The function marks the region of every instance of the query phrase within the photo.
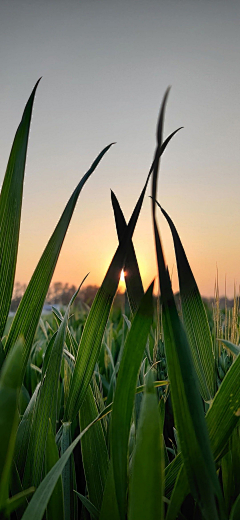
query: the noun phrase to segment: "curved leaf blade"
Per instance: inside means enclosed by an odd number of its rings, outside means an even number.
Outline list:
[[[160,208],[168,223],[173,237],[178,273],[183,319],[189,343],[193,357],[194,364],[199,380],[201,395],[205,401],[210,401],[214,397],[216,386],[216,376],[214,352],[210,329],[206,313],[199,290],[177,231],[170,217],[157,201],[155,202]]]
[[[78,197],[86,181],[94,171],[102,158],[111,146],[111,143],[99,154],[85,175],[84,175],[71,196],[57,225],[42,255],[25,292],[12,323],[5,347],[8,352],[21,334],[25,340],[25,347],[23,353],[23,376],[25,370],[34,337],[41,314],[42,309],[51,280],[60,252]]]
[[[2,187],[0,198],[0,281],[0,338],[2,337],[5,327],[10,307],[14,281],[18,248],[21,212],[25,166],[30,126],[34,99],[37,87],[40,80],[38,80],[27,103],[23,113],[22,119],[17,130],[13,143]]]
[[[152,188],[152,211],[156,251],[157,257],[163,314],[163,322],[164,340],[170,381],[174,415],[189,484],[193,494],[203,510],[207,520],[219,519],[215,498],[217,497],[221,505],[221,516],[225,519],[222,496],[211,451],[200,394],[198,388],[197,379],[186,335],[178,315],[172,291],[169,274],[166,268],[162,247],[155,216],[155,205],[157,181],[159,162],[157,151],[154,165]],[[157,149],[162,144],[160,139]],[[164,120],[159,120],[161,126]],[[162,135],[162,131],[158,135]]]

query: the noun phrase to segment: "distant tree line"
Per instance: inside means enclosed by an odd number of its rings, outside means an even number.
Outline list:
[[[55,282],[50,287],[46,299],[46,303],[52,305],[57,304],[61,306],[67,306],[72,297],[78,288],[74,285],[71,285],[67,283]],[[88,285],[80,290],[77,296],[75,301],[75,305],[78,306],[83,302],[90,307],[93,301],[99,287],[95,285]],[[26,284],[22,284],[17,281],[14,286],[13,296],[10,310],[14,312],[16,311],[23,295],[26,289]],[[115,304],[121,306],[124,300],[124,295],[119,293],[115,299]]]
[[[50,287],[46,299],[46,303],[52,305],[57,304],[61,306],[67,306],[70,300],[77,289],[76,285],[71,285],[67,283],[55,282]],[[89,285],[80,289],[75,301],[75,305],[79,306],[82,302],[86,304],[90,307],[93,301],[99,287],[95,285]],[[26,284],[22,284],[17,281],[14,286],[13,296],[10,310],[15,312],[26,289]],[[226,303],[228,308],[234,307],[233,306],[234,301],[227,299],[226,301],[224,296],[219,299],[219,305],[220,309],[224,309]],[[124,293],[117,293],[114,301],[115,307],[122,307],[124,304]],[[204,303],[211,309],[214,302],[214,298],[203,298]],[[180,295],[175,295],[177,302]]]

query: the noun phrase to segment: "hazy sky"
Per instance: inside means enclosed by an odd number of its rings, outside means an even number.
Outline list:
[[[239,285],[240,239],[240,59],[240,5],[238,1],[156,0],[50,0],[46,1],[0,0],[0,56],[1,78],[0,115],[0,174],[3,178],[13,138],[26,102],[37,79],[43,76],[37,91],[33,113],[26,169],[19,253],[16,281],[28,282],[44,248],[74,188],[100,150],[112,141],[116,141],[82,191],[63,247],[53,280],[78,284],[89,270],[88,283],[101,283],[117,245],[115,227],[110,197],[110,188],[114,191],[128,220],[144,184],[154,152],[156,123],[161,100],[168,85],[172,86],[166,111],[165,136],[179,126],[184,126],[168,147],[162,161],[157,198],[172,218],[178,230],[202,295],[213,295],[217,264],[219,273],[220,292],[224,294],[224,279],[227,274],[227,295],[232,296],[234,281]],[[134,236],[134,241],[145,288],[157,273],[148,190]],[[171,234],[160,212],[158,218],[166,259],[171,271],[175,264]],[[176,266],[173,268],[173,286],[177,290]]]

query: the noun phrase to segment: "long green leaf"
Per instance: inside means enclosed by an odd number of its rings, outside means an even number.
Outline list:
[[[139,422],[137,432],[137,437],[129,486],[129,520],[151,520],[156,519],[160,520],[164,519],[163,506],[164,474],[164,462],[163,439],[162,431],[163,427],[161,423],[156,392],[154,388],[151,376],[151,372],[149,372],[141,407]]]
[[[96,168],[98,164],[111,145],[108,145],[97,157],[88,171],[83,177],[74,191],[68,202],[62,215],[42,255],[22,299],[12,323],[5,347],[6,351],[10,350],[18,337],[21,335],[25,338],[25,346],[23,354],[23,376],[25,370],[34,337],[40,317],[42,309],[51,280],[58,258],[74,209],[80,193],[85,183]]]
[[[127,471],[128,465],[127,456],[129,435],[138,374],[153,317],[153,304],[152,299],[153,283],[152,283],[141,301],[139,308],[133,320],[124,348],[122,358],[119,369],[113,406],[112,419],[112,456],[115,490],[119,509],[120,517],[125,519],[126,507]]]
[[[205,308],[196,282],[177,231],[170,217],[157,201],[156,202],[168,222],[173,238],[177,263],[182,310],[184,323],[190,348],[192,353],[194,364],[199,380],[201,395],[205,401],[210,401],[214,396],[216,387],[215,366],[215,361],[212,340],[208,321]]]
[[[155,216],[155,207],[157,180],[159,161],[157,156],[154,165],[152,188],[152,208],[155,242],[157,256],[163,314],[163,322],[164,340],[171,386],[171,396],[173,405],[174,415],[189,485],[195,498],[204,512],[206,519],[219,519],[216,504],[216,496],[221,504],[221,517],[225,518],[222,506],[222,496],[216,473],[212,454],[200,395],[190,349],[185,332],[180,321],[173,296],[169,274],[165,267],[163,252]],[[163,118],[159,118],[158,141],[157,147],[161,147]]]
[[[0,256],[1,260],[0,265],[0,338],[2,337],[5,327],[10,307],[12,295],[15,273],[17,256],[21,213],[24,176],[27,150],[32,110],[35,95],[39,80],[36,84],[28,101],[23,114],[22,119],[16,133],[12,147],[4,179],[0,197]]]

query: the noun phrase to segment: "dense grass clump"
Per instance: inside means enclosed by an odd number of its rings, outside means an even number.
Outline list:
[[[164,97],[158,121],[156,150],[145,184],[128,224],[116,197],[112,192],[112,202],[119,244],[103,281],[89,309],[75,307],[79,289],[72,295],[64,312],[53,307],[51,316],[41,319],[41,312],[70,220],[82,188],[111,145],[107,146],[97,157],[72,194],[34,272],[11,324],[8,319],[12,296],[17,256],[25,163],[31,117],[37,84],[26,106],[14,140],[0,196],[0,333],[0,516],[4,519],[42,520],[88,520],[157,520],[191,519],[200,520],[238,520],[240,516],[240,453],[239,316],[236,298],[232,314],[220,312],[218,296],[212,313],[208,315],[175,225],[156,199],[157,180],[161,155],[176,131],[163,141],[163,124],[168,91]],[[152,182],[152,217],[161,297],[153,297],[154,282],[144,291],[132,238],[150,178]],[[156,217],[159,208],[168,222],[174,243],[180,287],[180,306],[176,304],[164,255]],[[124,311],[112,309],[122,268],[125,272],[126,298]]]

